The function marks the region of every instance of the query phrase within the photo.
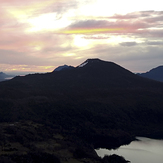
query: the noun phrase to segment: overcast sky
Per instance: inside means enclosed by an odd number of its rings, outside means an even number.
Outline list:
[[[15,71],[32,72],[49,72],[58,66],[66,64],[69,65],[76,66],[83,62],[88,58],[99,58],[103,60],[112,61],[133,72],[144,72],[163,64],[163,10],[161,0],[135,0],[137,1],[128,0],[60,0],[0,0],[0,71],[7,72]]]

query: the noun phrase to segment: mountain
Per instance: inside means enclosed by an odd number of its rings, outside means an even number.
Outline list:
[[[8,75],[2,72],[0,72],[0,81],[3,81],[8,79],[6,78],[11,78],[13,76],[9,75]]]
[[[65,91],[71,93],[74,91],[77,92],[77,90],[81,91],[86,90],[100,90],[118,88],[126,89],[127,88],[137,88],[139,87],[144,89],[149,87],[153,87],[153,89],[157,87],[159,87],[160,83],[157,83],[147,79],[145,79],[136,75],[122,67],[112,62],[104,61],[103,61],[99,59],[89,59],[84,62],[78,66],[74,68],[67,69],[67,71],[54,71],[50,73],[42,74],[33,74],[22,77],[19,76],[13,79],[12,82],[18,82],[27,86],[33,87],[34,91],[36,89],[40,89],[40,87],[43,89],[47,89],[50,91],[56,91],[54,92],[60,91],[58,92]]]
[[[59,71],[64,70],[71,69],[75,68],[72,66],[65,65],[57,67],[54,71]]]
[[[7,75],[5,73],[1,72],[0,73],[0,81],[6,80],[5,79]]]
[[[163,66],[159,66],[159,67],[154,68],[149,71],[149,72],[137,74],[139,75],[146,78],[152,79],[158,81],[163,82]]]
[[[105,148],[116,148],[123,144],[130,143],[137,136],[144,136],[158,138],[163,138],[163,99],[163,83],[141,77],[120,66],[115,63],[101,60],[97,58],[95,59],[88,59],[75,68],[58,71],[42,74],[32,74],[24,76],[18,76],[10,80],[0,83],[0,139],[5,141],[0,142],[0,152],[5,153],[4,157],[13,161],[19,158],[17,155],[21,155],[23,161],[27,158],[31,159],[36,157],[40,159],[48,156],[57,159],[53,155],[57,156],[61,162],[76,162],[92,162],[102,163],[103,161],[95,153],[94,148],[104,147]]]
[[[161,121],[159,117],[163,116],[163,109],[162,111],[163,104],[162,100],[163,94],[163,83],[144,78],[139,76],[112,62],[105,61],[98,59],[89,59],[73,69],[68,69],[65,71],[54,71],[50,73],[42,74],[32,74],[24,76],[18,76],[9,81],[0,83],[0,98],[11,101],[7,104],[7,107],[10,103],[16,106],[16,111],[13,112],[14,116],[8,117],[11,113],[9,114],[5,114],[7,117],[3,116],[4,112],[0,117],[1,121],[8,119],[16,121],[17,118],[22,119],[42,119],[47,118],[51,121],[61,124],[67,123],[63,126],[70,129],[73,120],[76,123],[83,121],[82,114],[87,115],[85,114],[97,115],[93,118],[103,119],[104,121],[111,122],[107,125],[123,129],[134,130],[131,126],[131,121],[136,121],[132,124],[140,124],[145,122],[143,121],[150,121],[147,123],[157,123]],[[54,114],[57,116],[62,116],[65,118],[54,119],[52,118]],[[143,132],[147,130],[136,130],[131,132]],[[73,114],[67,113],[71,110]],[[99,127],[102,125],[97,121]],[[23,110],[19,111],[22,105]],[[125,116],[125,123],[122,121]],[[19,101],[21,105],[18,105]],[[75,115],[79,116],[74,117]],[[88,117],[89,121],[91,121]]]

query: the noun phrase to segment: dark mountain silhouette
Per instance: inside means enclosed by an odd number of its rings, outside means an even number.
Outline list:
[[[15,149],[10,142],[10,137],[13,137],[12,141],[17,140],[21,145],[25,149],[36,151],[43,146],[48,147],[47,150],[51,155],[55,150],[59,157],[63,158],[57,150],[66,149],[70,152],[65,154],[67,158],[72,157],[80,161],[86,157],[88,162],[102,162],[93,151],[92,147],[96,148],[100,147],[111,148],[115,148],[123,144],[126,144],[133,140],[135,136],[145,136],[159,138],[163,138],[163,108],[163,83],[141,77],[112,62],[105,61],[98,59],[88,59],[77,67],[44,74],[32,74],[24,76],[17,76],[11,80],[0,83],[0,124],[3,126],[0,134],[0,138],[6,141],[10,145],[10,150]],[[56,143],[53,147],[48,144],[50,142]],[[12,126],[6,127],[10,123]],[[13,128],[13,123],[17,127]],[[0,149],[4,149],[2,144]],[[59,146],[55,145],[59,143]]]
[[[65,90],[66,91],[70,92],[80,90],[94,90],[118,88],[126,89],[127,88],[139,88],[139,87],[143,89],[150,87],[156,88],[160,86],[162,87],[162,84],[140,77],[112,62],[103,61],[99,59],[89,59],[85,61],[85,62],[78,66],[72,69],[67,69],[67,71],[53,71],[52,73],[42,74],[33,74],[22,77],[19,76],[13,79],[12,82],[21,82],[21,84],[27,85],[31,87],[33,87],[33,89],[40,89],[40,87],[43,89],[49,89],[54,91],[58,91],[60,92]],[[83,65],[85,66],[80,66]]]
[[[57,67],[54,71],[59,71],[64,70],[71,69],[75,68],[72,66],[65,65]]]
[[[163,82],[163,66],[159,66],[159,67],[154,68],[149,71],[145,73],[140,73],[137,75],[139,75],[146,78],[152,79],[158,81]]]

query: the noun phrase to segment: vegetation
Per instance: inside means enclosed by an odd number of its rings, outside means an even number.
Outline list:
[[[79,68],[67,69],[59,72],[55,72],[44,74],[38,74],[28,75],[24,77],[17,77],[11,80],[0,83],[0,141],[0,156],[1,162],[22,162],[26,159],[26,162],[37,162],[35,158],[44,162],[48,158],[53,162],[100,162],[108,162],[112,163],[111,158],[100,159],[95,152],[94,148],[102,147],[109,148],[117,148],[121,145],[130,143],[137,136],[145,136],[159,138],[163,138],[163,123],[162,119],[163,115],[163,83],[153,81],[148,79],[142,78],[132,73],[113,63],[97,60],[90,60],[86,66]],[[121,163],[120,159],[118,162]]]

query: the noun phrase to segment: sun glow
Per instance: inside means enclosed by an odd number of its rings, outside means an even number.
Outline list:
[[[110,16],[116,14],[126,14],[135,11],[146,11],[153,10],[154,7],[156,9],[154,10],[162,11],[161,5],[158,4],[160,4],[159,0],[152,1],[148,1],[148,6],[146,3],[142,3],[142,0],[133,1],[129,0],[122,0],[124,1],[118,0],[111,1],[103,0],[94,0],[96,1],[92,1],[92,3],[85,4],[81,7],[79,11],[82,16],[95,16],[99,17],[100,16],[105,17]]]
[[[70,23],[70,21],[69,21],[65,18],[64,17],[60,19],[57,19],[57,14],[55,13],[49,13],[47,14],[43,14],[37,17],[29,19],[26,21],[30,24],[30,28],[27,29],[27,32],[31,32],[44,31],[49,31],[58,30],[59,28],[63,28],[69,25]]]
[[[82,47],[87,46],[90,44],[90,40],[87,40],[83,38],[83,36],[78,35],[74,37],[74,45],[78,47]]]
[[[63,28],[71,24],[71,21],[68,20],[67,17],[58,18],[57,12],[48,12],[42,13],[41,11],[56,3],[56,5],[61,2],[56,0],[49,0],[47,1],[29,3],[28,5],[24,6],[22,5],[15,7],[8,6],[8,8],[6,8],[7,13],[15,19],[15,17],[18,21],[19,22],[28,25],[26,28],[25,32],[31,32],[44,31],[48,31],[55,30],[61,28]],[[62,0],[60,1],[65,1],[66,0]]]
[[[56,26],[55,25],[53,22],[55,21],[55,14],[53,13],[49,13],[51,14],[44,14],[34,18],[28,19],[28,22],[31,26],[32,27],[27,30],[30,32],[39,31],[48,29],[52,29]]]

